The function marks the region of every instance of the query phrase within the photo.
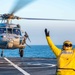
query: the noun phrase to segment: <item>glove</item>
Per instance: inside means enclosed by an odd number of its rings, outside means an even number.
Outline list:
[[[45,35],[48,36],[49,36],[49,30],[48,32],[46,28],[45,31]]]

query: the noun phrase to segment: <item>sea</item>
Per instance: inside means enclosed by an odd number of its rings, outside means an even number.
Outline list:
[[[56,58],[54,54],[48,45],[29,45],[31,46],[26,46],[26,48],[24,50],[24,57],[35,58]],[[19,49],[12,49],[14,50],[10,49],[5,49],[4,52],[4,56],[7,57],[20,57],[19,54]],[[59,48],[62,49],[62,45],[55,45]],[[0,54],[2,50],[0,48]],[[75,47],[74,45],[73,47]]]

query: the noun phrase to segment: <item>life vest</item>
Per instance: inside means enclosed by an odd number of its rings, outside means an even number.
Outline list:
[[[63,50],[57,59],[58,60],[57,65],[57,72],[58,74],[56,75],[75,75],[75,51],[72,50],[67,52]]]

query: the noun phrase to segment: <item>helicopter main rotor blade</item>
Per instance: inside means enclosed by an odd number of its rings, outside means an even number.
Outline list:
[[[25,6],[34,1],[35,0],[17,0],[17,1],[12,9],[11,8],[10,14],[12,14],[16,12]]]
[[[42,18],[22,18],[20,19],[32,20],[48,20],[59,21],[75,21],[75,20],[71,19],[54,19]]]

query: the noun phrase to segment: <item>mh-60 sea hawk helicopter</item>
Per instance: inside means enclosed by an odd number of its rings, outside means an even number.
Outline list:
[[[21,26],[18,24],[13,24],[12,21],[13,19],[17,19],[17,20],[21,19],[25,19],[26,18],[17,17],[19,16],[14,16],[13,14],[26,5],[33,1],[34,0],[24,0],[20,1],[22,0],[17,0],[16,4],[15,2],[14,4],[15,4],[11,10],[9,14],[0,14],[0,21],[1,19],[0,28],[0,49],[2,49],[1,56],[3,56],[3,53],[4,49],[11,49],[9,50],[13,49],[17,49],[18,47],[19,51],[20,57],[23,57],[23,49],[26,47],[27,43],[26,45],[26,40],[28,37],[29,41],[30,41],[29,37],[26,31],[24,36],[23,34],[22,36]]]
[[[9,14],[0,14],[0,21],[1,19],[0,28],[0,49],[2,49],[1,56],[3,56],[3,50],[6,49],[17,49],[18,47],[19,51],[20,57],[23,57],[23,50],[26,46],[26,39],[28,38],[29,40],[29,37],[27,33],[25,31],[25,35],[22,35],[21,26],[18,24],[13,24],[11,21],[11,20],[16,19],[18,20],[19,19],[34,20],[47,20],[62,21],[75,21],[75,20],[65,19],[54,19],[40,18],[24,18],[16,16],[13,15],[13,14],[26,5],[35,0],[18,0],[17,2]]]
[[[20,57],[23,57],[23,49],[25,48],[26,44],[26,40],[28,37],[28,35],[25,31],[25,35],[22,35],[22,33],[21,28],[19,24],[14,24],[10,22],[10,20],[15,19],[22,19],[18,17],[11,14],[4,14],[0,16],[2,18],[2,22],[0,24],[0,48],[2,49],[1,56],[3,56],[3,50],[6,49],[14,49],[19,48],[19,51]]]

